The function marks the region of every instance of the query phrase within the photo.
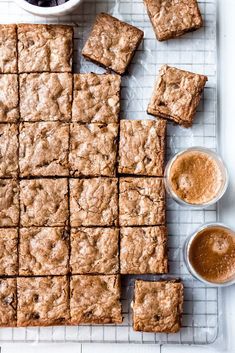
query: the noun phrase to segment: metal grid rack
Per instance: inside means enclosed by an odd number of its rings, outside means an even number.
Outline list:
[[[85,0],[81,7],[71,15],[52,19],[43,19],[26,13],[18,9],[12,0],[0,0],[0,23],[12,22],[51,23],[74,23],[75,36],[74,67],[74,72],[105,72],[92,63],[87,62],[81,57],[80,52],[96,14],[102,11],[107,12],[144,30],[145,38],[134,58],[127,74],[122,78],[122,107],[121,118],[134,119],[149,119],[146,113],[146,109],[153,87],[159,67],[165,63],[194,72],[208,75],[209,79],[192,129],[185,129],[168,123],[168,156],[183,148],[197,145],[217,149],[217,92],[216,88],[217,78],[216,19],[216,0],[200,0],[199,4],[204,20],[204,27],[196,32],[187,34],[177,39],[159,43],[156,39],[149,20],[141,0]],[[218,310],[219,294],[218,289],[206,286],[191,277],[184,264],[182,249],[185,238],[204,222],[213,222],[217,220],[218,213],[215,205],[205,210],[190,210],[181,207],[168,198],[167,209],[167,218],[169,237],[169,252],[170,276],[177,276],[183,279],[185,287],[185,295],[183,321],[183,326],[179,334],[158,334],[134,332],[131,327],[132,322],[130,304],[133,294],[134,278],[155,279],[159,276],[129,276],[122,278],[122,301],[124,313],[124,322],[120,325],[65,327],[0,329],[0,342],[115,342],[144,343],[182,343],[205,344],[211,343],[216,340],[218,333]]]

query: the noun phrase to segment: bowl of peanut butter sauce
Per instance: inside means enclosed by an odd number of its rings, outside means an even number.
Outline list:
[[[235,232],[226,226],[220,223],[206,224],[200,228],[186,240],[184,248],[184,257],[187,268],[192,275],[201,281],[210,285],[223,286],[231,285],[235,283]]]
[[[194,147],[177,153],[168,163],[165,170],[165,182],[168,193],[180,204],[201,208],[207,207],[217,202],[224,194],[227,188],[228,182],[228,176],[226,168],[221,158],[212,150],[200,147]]]

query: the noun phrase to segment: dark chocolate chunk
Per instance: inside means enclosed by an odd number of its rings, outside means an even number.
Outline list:
[[[29,3],[36,6],[43,7],[51,7],[61,5],[67,2],[69,0],[25,0]]]
[[[27,0],[28,2],[29,3],[33,5],[38,6],[38,0]]]

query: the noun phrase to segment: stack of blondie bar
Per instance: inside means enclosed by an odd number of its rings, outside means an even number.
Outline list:
[[[89,324],[122,323],[120,295],[120,274],[163,274],[168,273],[166,217],[165,213],[164,162],[166,138],[166,120],[119,120],[121,76],[126,70],[143,36],[141,30],[105,14],[99,14],[83,50],[84,57],[117,73],[96,74],[92,73],[72,74],[73,27],[58,25],[37,25],[25,24],[0,26],[0,245],[0,326],[42,326],[91,323]],[[172,332],[179,331],[183,297],[183,286],[176,280],[157,282],[137,281],[135,290],[134,317],[134,329],[143,331]],[[164,84],[157,87],[149,107],[149,113],[153,105],[157,116],[174,118],[175,100],[169,101],[168,97],[187,89],[187,81],[194,90],[185,105],[191,104],[192,109],[186,112],[186,124],[190,125],[203,87],[199,75],[187,77],[188,73],[177,72],[173,81],[164,76]],[[159,114],[160,109],[168,110]],[[183,88],[179,81],[184,81]]]

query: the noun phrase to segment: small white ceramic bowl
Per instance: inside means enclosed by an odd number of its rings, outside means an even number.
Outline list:
[[[15,0],[15,3],[28,12],[38,16],[44,16],[48,17],[61,16],[65,15],[73,11],[82,1],[83,0],[70,0],[63,4],[57,6],[49,7],[42,7],[30,4],[25,0]]]

